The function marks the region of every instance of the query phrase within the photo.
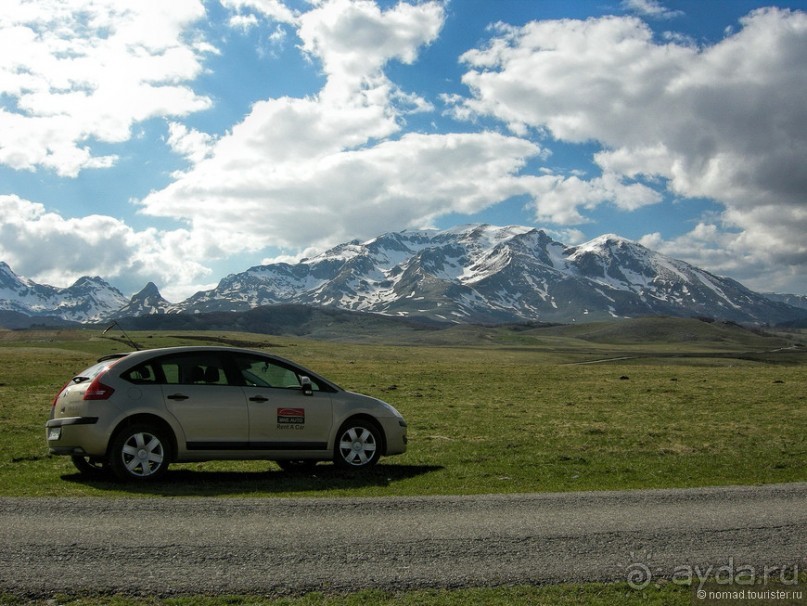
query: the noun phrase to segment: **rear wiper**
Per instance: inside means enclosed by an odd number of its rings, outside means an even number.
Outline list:
[[[75,384],[79,384],[85,381],[89,380],[89,377],[83,376],[76,376],[72,378],[72,380]]]

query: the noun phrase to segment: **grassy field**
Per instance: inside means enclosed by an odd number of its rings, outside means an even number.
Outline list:
[[[404,455],[386,459],[370,473],[354,476],[340,475],[331,464],[321,464],[310,474],[288,474],[270,462],[217,462],[171,466],[166,481],[146,487],[81,479],[67,458],[48,456],[43,431],[52,398],[65,381],[102,354],[131,349],[112,334],[107,338],[94,331],[2,331],[0,340],[0,496],[148,497],[155,495],[198,496],[377,496],[594,490],[772,483],[807,480],[807,386],[804,347],[795,347],[802,335],[764,336],[740,329],[693,322],[650,322],[618,325],[586,325],[562,328],[456,328],[399,345],[321,341],[238,333],[131,333],[131,337],[144,347],[221,342],[265,349],[307,365],[345,387],[382,398],[396,406],[410,422],[410,450]],[[352,596],[315,595],[278,602],[246,597],[212,598],[210,602],[153,599],[98,601],[61,596],[59,604],[271,604],[340,606],[360,603],[399,604],[553,604],[692,603],[687,587],[660,585],[638,593],[621,584],[579,586],[519,587],[423,592],[392,595],[363,592]],[[13,596],[0,596],[0,603],[23,603]]]
[[[604,584],[592,584],[583,585],[561,585],[458,589],[452,590],[423,590],[397,593],[369,590],[346,595],[311,593],[305,596],[273,599],[257,596],[229,596],[210,598],[195,596],[159,599],[153,598],[114,596],[100,598],[61,596],[36,602],[42,606],[159,606],[409,606],[573,606],[581,604],[596,606],[687,606],[693,603],[692,590],[688,587],[670,583],[650,586],[643,591],[632,590],[626,583]],[[18,606],[31,603],[11,596],[0,596],[0,606]]]
[[[527,343],[525,334],[500,335],[486,344],[444,347],[350,344],[243,334],[135,334],[131,336],[145,346],[222,341],[259,346],[312,367],[347,388],[379,397],[395,405],[410,422],[410,449],[405,455],[386,459],[370,473],[347,478],[325,463],[310,474],[286,474],[270,462],[231,462],[173,465],[165,482],[145,488],[81,479],[67,458],[48,456],[42,431],[52,399],[63,382],[100,355],[129,347],[86,331],[34,332],[0,332],[0,495],[226,495],[329,496],[410,495],[589,490],[767,483],[807,480],[807,387],[804,380],[805,366],[788,356],[781,363],[735,358],[724,341],[696,342],[686,352],[667,343],[606,345],[543,334],[544,343]],[[752,357],[743,346],[742,357]]]

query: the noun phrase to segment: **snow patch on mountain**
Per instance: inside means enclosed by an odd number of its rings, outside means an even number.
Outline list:
[[[83,277],[67,288],[59,288],[47,285],[40,285],[26,278],[17,276],[6,263],[0,261],[0,310],[13,311],[32,317],[51,316],[71,321],[82,322],[92,322],[103,321],[129,302],[124,295],[99,277]]]

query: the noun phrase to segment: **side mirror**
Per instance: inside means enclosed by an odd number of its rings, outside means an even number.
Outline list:
[[[305,376],[300,378],[302,394],[306,396],[313,396],[313,386],[311,381],[309,377]]]

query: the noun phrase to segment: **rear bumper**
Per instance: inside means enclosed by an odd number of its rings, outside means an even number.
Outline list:
[[[107,446],[107,436],[99,430],[98,417],[67,417],[48,420],[45,425],[45,435],[50,455],[90,455],[101,456],[105,455]]]

